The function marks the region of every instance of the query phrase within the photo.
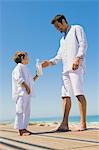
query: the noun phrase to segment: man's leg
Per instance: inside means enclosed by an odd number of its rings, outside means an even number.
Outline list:
[[[68,120],[69,114],[71,107],[71,98],[69,97],[65,97],[61,98],[63,99],[63,108],[64,112],[63,116],[63,120],[59,128],[61,131],[61,129],[66,130],[68,130],[69,129],[68,124]]]
[[[78,100],[79,107],[80,113],[80,125],[82,130],[85,129],[86,129],[86,100],[84,95],[79,95],[77,96],[76,96]]]
[[[71,81],[72,86],[74,93],[75,96],[77,97],[79,106],[80,114],[80,129],[82,130],[86,129],[86,100],[84,94],[83,86],[84,80],[83,81],[84,74],[83,70],[80,66],[76,71],[72,72],[69,74]]]
[[[71,96],[70,98],[71,94],[71,85],[70,78],[68,73],[66,73],[66,74],[62,76],[62,86],[61,93],[62,91],[61,95],[63,102],[63,119],[58,129],[60,131],[64,130],[62,131],[68,131],[69,129],[68,122],[69,114],[71,107]]]

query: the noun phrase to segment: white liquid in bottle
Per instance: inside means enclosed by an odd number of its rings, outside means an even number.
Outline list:
[[[36,63],[37,73],[38,76],[42,76],[43,75],[42,66],[40,62],[39,63],[39,59],[36,59]]]

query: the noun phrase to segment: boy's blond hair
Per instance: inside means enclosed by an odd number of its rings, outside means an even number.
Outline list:
[[[22,57],[24,60],[25,55],[28,55],[27,52],[19,51],[17,51],[14,56],[13,58],[14,60],[17,64],[22,62]]]

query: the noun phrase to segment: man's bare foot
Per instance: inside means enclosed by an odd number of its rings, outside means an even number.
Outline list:
[[[59,132],[67,132],[72,130],[69,130],[69,127],[63,123],[61,123],[61,124],[56,131]]]
[[[77,130],[78,131],[83,131],[87,130],[87,128],[86,123],[81,123]]]

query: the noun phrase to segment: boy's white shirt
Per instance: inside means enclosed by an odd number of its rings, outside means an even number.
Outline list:
[[[57,64],[60,60],[62,60],[63,66],[63,74],[67,72],[67,71],[71,71],[72,70],[72,66],[74,61],[76,57],[81,57],[82,59],[82,61],[80,65],[83,69],[85,72],[85,58],[87,47],[87,42],[86,37],[84,31],[82,27],[78,25],[72,25],[67,35],[66,34],[66,38],[62,37],[60,41],[60,47],[58,51],[56,56],[54,58],[50,59],[50,63],[51,61],[53,65]]]
[[[32,77],[28,70],[27,66],[21,63],[18,63],[17,65],[12,72],[12,99],[17,100],[18,97],[20,96],[29,95],[27,93],[25,88],[24,87],[23,88],[21,84],[25,81],[28,86],[29,86],[31,90],[31,94],[30,92],[29,96],[32,97],[34,96],[34,92],[33,87],[34,82]]]

